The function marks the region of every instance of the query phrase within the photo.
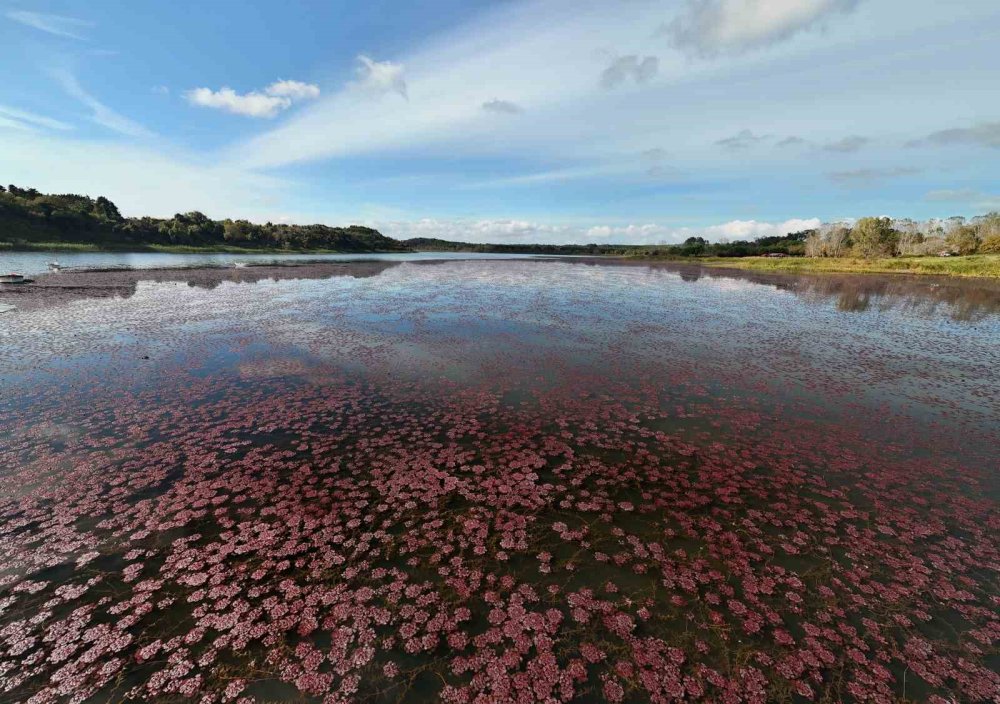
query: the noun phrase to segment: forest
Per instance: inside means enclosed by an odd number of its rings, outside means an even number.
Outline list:
[[[407,251],[405,245],[370,228],[361,226],[333,227],[323,225],[257,224],[242,220],[213,220],[198,211],[176,214],[172,218],[124,217],[112,201],[102,196],[95,199],[84,195],[68,194],[55,195],[40,193],[35,188],[0,187],[0,240],[14,246],[44,243],[76,243],[118,248],[158,246],[209,247],[241,247],[250,249],[327,250],[346,252]]]

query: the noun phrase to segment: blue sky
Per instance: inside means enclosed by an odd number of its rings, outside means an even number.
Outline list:
[[[672,242],[694,234],[728,239],[796,230],[819,222],[871,214],[921,218],[976,214],[1000,208],[1000,57],[1000,6],[993,0],[482,0],[330,2],[189,2],[0,0],[0,181],[52,191],[108,195],[129,215],[167,215],[188,210],[261,221],[366,223],[396,237],[431,236],[478,241]]]

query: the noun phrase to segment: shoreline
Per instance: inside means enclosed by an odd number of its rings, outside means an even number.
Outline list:
[[[1000,279],[1000,254],[979,254],[965,256],[943,257],[901,257],[881,259],[789,257],[785,258],[749,257],[623,257],[630,260],[651,262],[668,262],[713,268],[768,273],[807,274],[894,274],[992,280]]]
[[[851,257],[830,258],[797,256],[780,258],[759,256],[739,257],[712,257],[648,256],[640,254],[540,255],[530,252],[510,252],[511,255],[566,257],[577,257],[647,263],[664,262],[733,270],[795,274],[896,274],[958,278],[1000,279],[1000,254],[980,254],[947,257],[927,256],[866,259]],[[92,243],[20,243],[0,242],[0,253],[37,253],[178,254],[311,255],[372,255],[421,253],[462,254],[463,250],[359,250],[248,248],[235,246],[144,245]]]

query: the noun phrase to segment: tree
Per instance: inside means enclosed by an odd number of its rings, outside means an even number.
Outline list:
[[[891,219],[884,217],[866,217],[858,220],[851,232],[851,238],[855,252],[865,258],[872,258],[893,256],[897,253],[899,233],[892,228]]]
[[[840,222],[822,226],[819,230],[815,231],[806,238],[805,245],[806,256],[817,257],[839,257],[845,255],[850,243],[850,230]]]
[[[946,241],[950,249],[956,253],[962,255],[974,254],[978,249],[981,243],[977,233],[977,229],[973,226],[963,225],[952,230],[947,236]]]
[[[114,222],[120,222],[124,219],[117,207],[113,202],[103,196],[99,196],[94,203],[93,212],[103,219]]]

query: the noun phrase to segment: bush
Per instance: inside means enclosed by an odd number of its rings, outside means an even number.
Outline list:
[[[897,253],[899,234],[893,227],[890,218],[865,217],[858,220],[851,232],[851,238],[856,255],[866,258],[891,257]]]
[[[946,239],[949,249],[955,253],[962,255],[974,254],[979,249],[980,241],[975,227],[969,226],[961,226],[949,233]]]
[[[980,253],[1000,254],[1000,234],[988,238],[980,245],[979,250]]]

